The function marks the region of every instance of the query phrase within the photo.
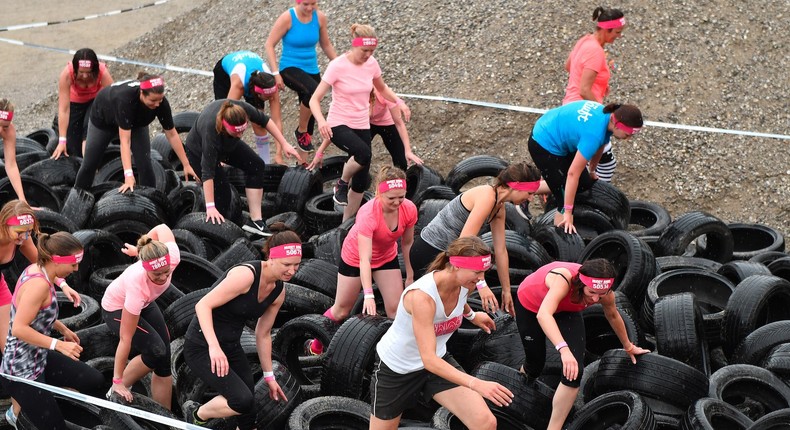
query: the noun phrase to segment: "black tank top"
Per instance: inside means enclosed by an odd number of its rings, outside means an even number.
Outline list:
[[[257,298],[262,261],[251,261],[236,265],[249,268],[254,273],[254,278],[250,288],[246,293],[238,296],[221,306],[213,309],[212,314],[214,330],[220,345],[231,345],[238,344],[246,322],[260,318],[269,306],[280,294],[284,287],[283,282],[278,280],[272,292],[260,303]],[[196,315],[194,316],[186,333],[186,339],[204,346],[208,346]],[[214,287],[224,280],[227,272],[211,287]]]
[[[16,257],[16,251],[18,250],[19,246],[15,246],[14,251],[12,254],[11,258],[8,262],[4,263],[0,263],[0,270],[2,270],[13,266],[15,257]]]

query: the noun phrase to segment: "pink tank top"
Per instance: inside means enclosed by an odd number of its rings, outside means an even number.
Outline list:
[[[549,290],[545,283],[545,279],[549,272],[555,269],[563,268],[569,270],[572,278],[576,275],[581,265],[576,263],[564,262],[557,261],[543,266],[525,278],[519,286],[517,295],[520,302],[526,309],[532,312],[537,313]],[[556,312],[579,312],[588,306],[583,303],[573,303],[570,297],[572,289],[562,300],[558,306]]]
[[[99,64],[99,72],[95,83],[87,88],[83,88],[77,85],[74,80],[74,74],[73,65],[70,61],[67,66],[71,82],[70,89],[70,101],[74,103],[86,103],[92,101],[97,95],[102,88],[101,83],[103,75],[106,73],[106,64],[101,62]]]

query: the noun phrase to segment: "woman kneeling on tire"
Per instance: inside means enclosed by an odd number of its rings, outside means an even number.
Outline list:
[[[231,267],[195,306],[196,315],[191,322],[185,337],[184,356],[186,364],[209,386],[220,395],[202,405],[190,400],[184,404],[185,421],[204,426],[209,419],[238,416],[238,429],[243,430],[253,429],[255,425],[254,384],[252,372],[240,342],[242,331],[247,321],[258,319],[255,331],[256,343],[264,379],[268,385],[270,398],[276,401],[288,401],[274,377],[271,355],[272,347],[271,329],[277,314],[285,299],[284,281],[290,280],[298,268],[301,261],[301,242],[299,236],[281,223],[275,223],[270,228],[275,232],[266,242],[263,250],[269,259],[265,261],[251,261]]]
[[[403,290],[403,280],[399,266],[397,240],[402,238],[401,244],[406,270],[406,286],[413,284],[414,276],[410,262],[409,253],[414,237],[414,228],[418,214],[416,206],[406,198],[406,176],[404,171],[391,166],[383,166],[377,177],[377,193],[375,198],[361,207],[358,213],[356,222],[344,240],[341,254],[335,303],[323,315],[337,322],[347,319],[362,286],[364,294],[363,314],[376,315],[376,307],[372,284],[375,279],[379,292],[383,295],[387,316],[394,319],[399,298]],[[310,340],[309,351],[313,354],[320,354],[323,350],[323,345],[316,339]]]
[[[548,430],[561,429],[578,393],[583,368],[585,348],[585,328],[581,311],[590,305],[601,303],[606,318],[634,364],[637,355],[646,354],[648,350],[638,347],[629,340],[624,323],[615,305],[615,293],[612,289],[614,282],[615,271],[611,263],[603,259],[592,259],[581,264],[566,262],[553,262],[545,265],[527,277],[519,286],[516,310],[516,320],[526,357],[522,371],[533,378],[539,377],[545,363],[545,343],[547,337],[560,353],[563,369],[562,380],[554,395],[552,415],[548,426]]]
[[[132,257],[139,257],[139,261],[131,265],[107,287],[101,302],[103,320],[111,330],[119,335],[120,339],[116,352],[111,392],[113,391],[128,401],[132,401],[132,393],[128,388],[150,372],[154,372],[151,382],[152,398],[166,408],[171,410],[172,382],[170,359],[170,339],[162,312],[154,301],[169,288],[173,272],[180,261],[180,252],[172,232],[166,225],[162,224],[155,227],[137,241],[137,246],[125,244],[124,253]],[[132,346],[141,353],[126,364]]]
[[[82,350],[79,337],[57,319],[59,310],[55,286],[55,277],[64,277],[76,271],[83,256],[83,245],[70,233],[58,232],[52,235],[42,234],[38,239],[38,262],[27,267],[20,276],[14,292],[11,313],[11,328],[8,335],[0,372],[15,377],[61,387],[67,387],[92,396],[101,396],[104,385],[104,378],[101,373],[78,359]],[[63,430],[67,428],[61,411],[54,396],[50,391],[7,378],[1,378],[4,387],[19,404],[35,428]],[[63,335],[62,341],[49,336],[55,330]]]
[[[491,265],[491,254],[489,248],[479,238],[472,236],[457,239],[450,244],[447,250],[436,257],[428,269],[428,273],[408,287],[401,296],[394,321],[377,345],[378,358],[371,380],[371,430],[397,429],[403,411],[421,394],[427,400],[434,399],[460,419],[468,429],[495,430],[497,422],[485,402],[484,398],[501,407],[511,404],[513,395],[507,388],[495,382],[481,380],[467,374],[447,351],[446,342],[461,324],[462,316],[488,333],[497,327],[486,313],[472,311],[466,302],[469,293]]]
[[[595,167],[612,135],[618,139],[625,140],[638,133],[643,125],[642,113],[634,105],[609,104],[605,106],[593,101],[582,100],[569,103],[560,107],[549,110],[535,123],[528,145],[528,149],[535,164],[539,169],[547,185],[537,192],[544,193],[550,189],[556,198],[558,211],[554,221],[555,226],[564,227],[565,233],[576,233],[572,213],[576,193],[588,190],[592,187],[593,180],[587,169],[588,163]]]
[[[203,183],[203,189],[206,208],[206,222],[221,223],[228,217],[231,204],[231,186],[220,164],[221,162],[242,169],[245,174],[245,191],[249,207],[250,221],[242,226],[245,231],[262,236],[271,236],[264,223],[261,208],[263,197],[263,187],[265,163],[241,138],[250,122],[266,129],[278,142],[287,156],[303,161],[294,147],[287,143],[281,132],[270,118],[247,102],[223,99],[211,102],[203,109],[186,139],[186,152],[190,162],[200,166],[200,178]]]

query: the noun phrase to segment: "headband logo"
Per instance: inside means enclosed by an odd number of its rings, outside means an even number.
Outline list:
[[[11,121],[13,117],[13,112],[9,111],[0,110],[0,120],[2,120]]]
[[[78,60],[78,67],[83,68],[91,68],[92,66],[92,61],[90,60]]]

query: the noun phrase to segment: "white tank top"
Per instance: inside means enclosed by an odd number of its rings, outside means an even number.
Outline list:
[[[444,315],[444,306],[439,295],[434,278],[434,271],[422,277],[406,288],[401,296],[394,321],[377,345],[377,352],[381,360],[392,370],[400,374],[407,374],[424,368],[417,344],[413,329],[413,317],[404,309],[403,300],[405,294],[412,290],[418,289],[427,294],[433,299],[436,305],[436,311],[433,319],[434,329],[436,336],[436,356],[443,357],[446,353],[446,344],[448,339],[461,325],[463,312],[469,290],[462,287],[459,293],[458,302],[449,315]]]

